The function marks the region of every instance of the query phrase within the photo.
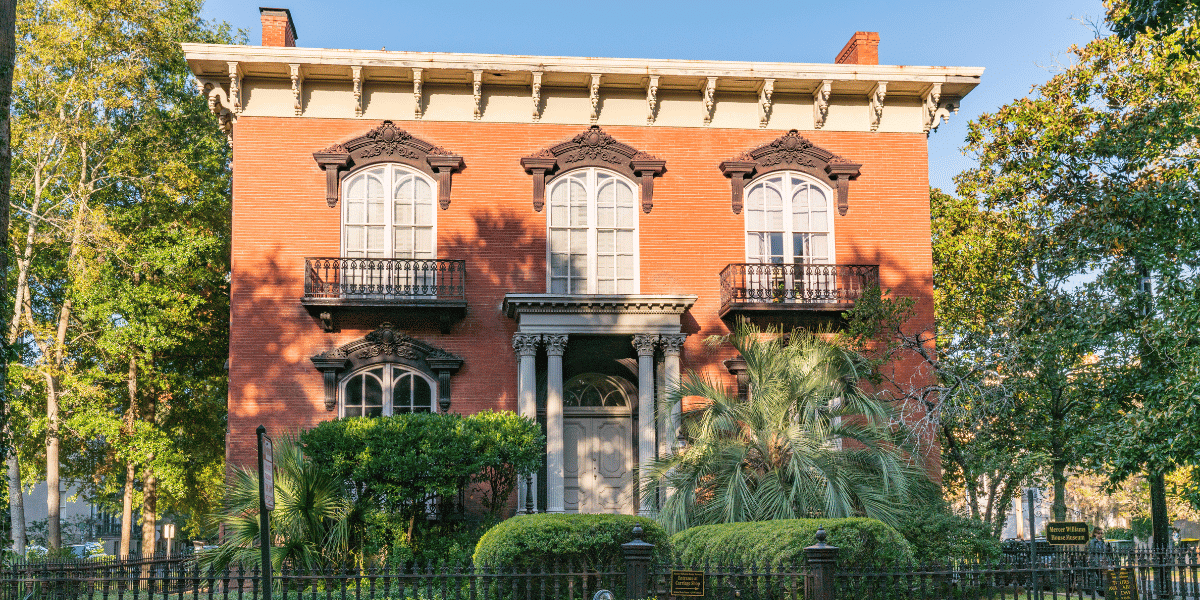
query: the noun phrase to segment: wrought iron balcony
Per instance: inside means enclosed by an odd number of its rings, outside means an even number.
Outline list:
[[[878,265],[846,265],[791,263],[741,263],[727,265],[721,272],[722,300],[720,314],[722,318],[735,313],[749,315],[754,313],[827,312],[840,312],[850,309],[866,290],[878,284]]]
[[[306,258],[302,304],[321,319],[327,330],[332,330],[334,313],[354,309],[399,309],[416,314],[426,313],[438,318],[442,331],[448,331],[450,324],[466,315],[466,269],[464,260],[388,258]]]

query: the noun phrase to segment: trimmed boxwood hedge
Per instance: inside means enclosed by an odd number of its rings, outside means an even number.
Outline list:
[[[894,529],[878,520],[865,518],[847,518],[843,519],[794,519],[709,525],[690,528],[672,536],[671,543],[684,565],[699,565],[707,563],[715,565],[799,565],[805,562],[804,548],[815,544],[815,534],[819,526],[824,527],[828,535],[827,543],[839,548],[839,565],[846,566],[910,561],[912,556],[908,542]]]
[[[500,523],[486,532],[477,543],[473,559],[475,565],[524,568],[550,567],[555,564],[575,562],[609,564],[619,564],[623,559],[621,545],[633,540],[632,529],[637,524],[644,529],[642,540],[655,545],[655,555],[667,557],[670,550],[670,540],[665,530],[652,519],[628,515],[588,514],[536,514],[516,516]]]

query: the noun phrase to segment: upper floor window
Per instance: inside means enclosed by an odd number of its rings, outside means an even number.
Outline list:
[[[548,239],[549,293],[576,294],[638,294],[638,219],[635,186],[623,177],[603,169],[587,168],[577,170],[559,177],[554,181],[549,192]]]
[[[434,208],[435,184],[417,171],[395,164],[384,164],[360,170],[348,177],[343,186],[343,257],[351,258],[436,258],[436,212]]]
[[[747,262],[760,263],[800,263],[821,264],[834,262],[833,230],[830,208],[831,191],[826,187],[797,172],[784,171],[770,174],[751,183],[746,194],[745,217]]]
[[[374,417],[413,412],[432,412],[436,410],[434,402],[436,383],[422,374],[398,364],[381,364],[365,368],[343,379],[341,386],[342,417]]]

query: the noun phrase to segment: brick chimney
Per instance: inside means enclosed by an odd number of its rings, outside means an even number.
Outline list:
[[[262,28],[262,46],[289,47],[294,47],[298,38],[289,9],[260,7],[260,12]]]
[[[880,38],[877,32],[860,32],[854,34],[839,53],[835,61],[838,64],[852,64],[879,65],[878,50]]]

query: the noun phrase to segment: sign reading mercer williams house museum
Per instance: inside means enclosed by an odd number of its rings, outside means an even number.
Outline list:
[[[831,327],[873,286],[916,301],[906,332],[928,330],[933,322],[927,137],[980,81],[981,68],[879,65],[878,34],[857,32],[830,64],[518,56],[303,48],[288,10],[262,8],[263,46],[183,44],[189,66],[232,145],[233,186],[231,304],[227,454],[230,464],[252,465],[259,422],[273,431],[311,428],[323,420],[428,411],[470,414],[486,409],[514,411],[542,423],[546,438],[545,467],[535,475],[530,503],[538,512],[653,513],[658,498],[637,495],[635,468],[671,450],[679,434],[679,411],[656,409],[667,387],[689,369],[745,392],[745,365],[731,348],[711,351],[702,342],[744,318],[764,327]],[[899,362],[894,376],[921,386],[927,376],[913,363]]]

